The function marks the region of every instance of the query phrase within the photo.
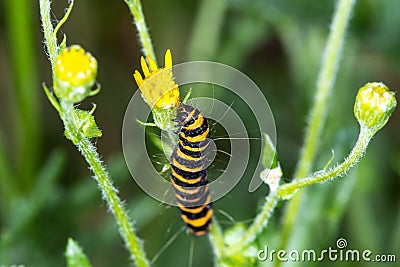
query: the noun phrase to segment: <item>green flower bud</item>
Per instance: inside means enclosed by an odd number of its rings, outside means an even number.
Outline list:
[[[356,99],[354,107],[354,114],[360,125],[367,128],[374,134],[386,124],[397,104],[394,94],[394,92],[389,91],[389,88],[382,83],[378,82],[374,82],[372,83],[368,83],[359,89]]]
[[[78,45],[74,45],[68,48],[63,49],[56,59],[54,69],[55,87],[54,89],[57,97],[71,103],[78,103],[88,96],[93,95],[91,88],[94,84],[97,73],[97,61],[93,56]]]

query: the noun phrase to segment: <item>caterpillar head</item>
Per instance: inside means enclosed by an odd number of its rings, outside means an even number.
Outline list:
[[[190,105],[182,104],[178,106],[177,111],[177,121],[180,126],[184,126],[185,124],[189,124],[194,123],[191,121],[195,119],[194,117],[196,109]]]

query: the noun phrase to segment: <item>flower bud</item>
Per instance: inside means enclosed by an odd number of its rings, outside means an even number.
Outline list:
[[[376,133],[380,129],[386,124],[397,104],[394,94],[394,92],[389,91],[389,88],[382,83],[376,82],[368,83],[359,89],[356,99],[354,107],[354,114],[360,125],[369,129],[372,133]]]
[[[61,52],[57,57],[55,63],[54,70],[55,86],[54,90],[58,98],[71,103],[76,103],[81,101],[88,96],[91,95],[91,88],[94,84],[97,73],[97,61],[90,53],[85,51],[84,49],[77,45],[72,46],[61,51]]]

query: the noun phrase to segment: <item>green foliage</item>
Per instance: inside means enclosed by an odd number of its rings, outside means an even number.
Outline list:
[[[278,165],[278,158],[276,148],[269,136],[269,135],[264,133],[263,138],[264,136],[265,147],[264,145],[262,156],[263,167],[273,169],[271,168],[276,168]]]
[[[67,261],[67,266],[70,267],[91,267],[91,266],[86,256],[83,252],[82,248],[80,247],[78,243],[71,238],[69,238],[65,253],[65,254]]]
[[[75,112],[74,116],[75,120],[79,122],[80,126],[83,135],[87,138],[101,137],[102,135],[101,130],[97,127],[93,114],[95,107],[90,112],[88,111],[76,109]]]
[[[104,204],[86,166],[63,137],[61,124],[40,89],[40,80],[50,84],[50,68],[41,45],[43,38],[39,29],[38,6],[26,1],[5,1],[0,34],[0,74],[2,78],[0,107],[0,265],[23,264],[27,266],[65,266],[63,254],[65,243],[69,236],[77,237],[94,266],[129,266],[129,259],[121,244],[116,224],[105,210]],[[138,16],[146,14],[145,29],[150,28],[157,54],[172,48],[177,63],[190,59],[212,59],[241,69],[262,88],[273,110],[277,123],[279,160],[286,174],[282,182],[288,183],[295,169],[308,110],[312,103],[321,56],[328,32],[335,1],[312,1],[246,0],[206,1],[197,2],[174,0],[170,1],[143,1],[143,7],[133,6],[140,1],[126,1]],[[93,98],[99,107],[94,121],[90,100],[84,101],[74,113],[80,124],[83,138],[93,138],[102,154],[121,196],[125,198],[129,214],[137,221],[136,228],[143,239],[146,252],[154,256],[181,226],[177,211],[161,205],[142,192],[132,180],[121,155],[120,134],[121,120],[134,88],[130,70],[137,69],[141,52],[137,44],[128,9],[120,3],[74,1],[75,7],[62,31],[72,40],[90,48],[99,60],[99,80],[104,86],[102,93]],[[364,160],[342,180],[313,186],[305,190],[286,247],[323,249],[334,245],[338,236],[345,236],[352,248],[367,248],[379,253],[394,253],[400,250],[399,182],[400,164],[398,115],[395,111],[387,126],[375,137]],[[358,87],[368,81],[382,81],[395,92],[400,85],[399,0],[358,1],[355,8],[333,94],[324,108],[328,111],[311,170],[325,169],[334,149],[335,155],[330,165],[333,169],[354,145],[358,133],[352,110]],[[212,238],[214,246],[220,240],[220,248],[214,248],[214,256],[229,243],[237,243],[250,228],[236,223],[262,213],[262,208],[256,213],[257,203],[263,205],[267,190],[267,184],[252,195],[247,192],[247,184],[244,180],[229,195],[215,203],[215,218],[222,226]],[[181,233],[152,266],[188,266],[191,236]],[[282,207],[277,203],[277,212],[269,218],[269,223],[250,244],[257,250],[267,245],[279,250],[282,233]],[[213,261],[207,239],[194,239],[193,266],[210,266]],[[227,266],[260,264],[245,253],[246,249],[234,257],[221,257]],[[67,1],[54,1],[49,23],[62,16]],[[150,37],[141,31],[138,36],[147,43],[144,54],[153,54]],[[323,266],[365,266],[362,262],[331,262]],[[50,97],[51,104],[60,112],[59,98]],[[57,44],[50,44],[51,56],[57,53]],[[298,266],[322,266],[317,263],[299,263]],[[233,218],[228,222],[219,210]],[[67,43],[65,38],[58,47],[65,48]],[[225,239],[231,235],[235,240]]]
[[[233,256],[222,259],[220,266],[228,267],[241,266],[245,267],[249,266],[254,266],[256,262],[257,253],[258,249],[256,244],[251,243]],[[227,244],[234,244],[240,242],[246,233],[247,230],[245,224],[237,223],[236,225],[226,230],[224,234],[224,242]]]

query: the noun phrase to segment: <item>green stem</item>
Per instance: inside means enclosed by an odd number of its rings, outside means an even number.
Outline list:
[[[44,33],[45,40],[45,44],[47,48],[48,56],[52,67],[53,69],[54,63],[54,62],[58,54],[58,49],[56,36],[54,36],[54,29],[51,21],[50,12],[51,10],[50,5],[50,1],[48,0],[41,0],[39,1],[40,7],[40,14],[41,18],[42,26]]]
[[[225,0],[213,1],[215,0],[202,0],[200,6],[193,30],[193,34],[190,39],[189,52],[189,57],[192,61],[200,58],[202,60],[210,60],[215,59],[215,55],[218,49],[220,42],[220,38],[226,11],[227,7],[227,1]]]
[[[229,255],[233,255],[247,246],[251,243],[267,224],[270,217],[277,203],[278,199],[288,199],[299,189],[313,184],[320,183],[342,176],[354,166],[358,163],[365,153],[367,147],[374,134],[369,128],[361,127],[358,139],[352,150],[342,163],[328,170],[318,171],[308,177],[296,179],[293,182],[279,186],[276,192],[271,192],[266,201],[260,214],[258,214],[255,220],[246,233],[241,241],[228,248],[226,254]]]
[[[333,86],[335,82],[338,69],[341,57],[342,48],[344,43],[347,26],[350,19],[355,0],[340,0],[338,3],[333,20],[322,60],[321,68],[316,85],[316,92],[314,101],[314,105],[311,111],[309,123],[306,132],[305,140],[303,148],[301,152],[299,163],[294,177],[302,177],[310,172],[315,157],[315,153],[317,149],[319,137],[321,136],[323,126],[325,123],[328,107],[328,100],[331,94]]]
[[[124,0],[126,4],[127,4],[134,19],[135,24],[139,35],[139,39],[142,45],[143,53],[146,57],[151,57],[156,61],[154,50],[150,36],[146,24],[144,15],[142,10],[142,6],[140,0]]]
[[[6,216],[9,214],[11,205],[9,204],[18,196],[18,192],[16,186],[14,173],[12,171],[10,167],[9,159],[5,149],[3,133],[0,130],[0,199],[1,203],[0,204],[0,208],[3,212],[0,212],[0,218],[3,221],[7,221],[1,216]]]
[[[130,252],[133,259],[139,267],[148,267],[149,263],[146,257],[140,241],[135,232],[128,216],[117,193],[117,189],[113,185],[105,168],[102,164],[96,148],[90,141],[81,131],[80,125],[75,122],[74,117],[75,111],[72,103],[68,103],[61,99],[59,114],[64,124],[66,136],[71,138],[88,163],[102,192],[103,196],[107,203],[119,227],[121,236]],[[57,41],[50,18],[50,0],[40,0],[40,10],[46,45],[48,50],[50,61],[52,65],[52,69],[55,68],[53,64],[57,56],[57,49],[58,51]]]
[[[70,103],[66,103],[61,100],[61,115],[65,128],[67,136],[74,137],[74,139],[79,141],[75,144],[89,165],[100,188],[109,208],[116,220],[120,230],[120,233],[132,256],[138,267],[147,267],[149,264],[139,240],[134,231],[133,227],[127,214],[117,193],[117,189],[113,185],[105,168],[102,164],[99,156],[94,145],[90,141],[88,138],[82,136],[79,129],[79,125],[76,125],[73,115],[74,111],[74,106]]]
[[[219,224],[216,220],[217,219],[213,219],[213,223],[209,234],[210,242],[212,246],[214,254],[215,260],[214,259],[215,265],[217,267],[224,254],[225,245],[221,228]]]
[[[340,61],[342,48],[344,43],[346,30],[356,0],[339,0],[336,9],[325,49],[320,71],[317,82],[317,91],[315,95],[314,104],[310,114],[310,118],[306,132],[304,144],[301,152],[300,159],[295,172],[294,177],[304,177],[310,172],[314,161],[318,144],[327,115],[328,106],[328,102],[335,80]],[[283,227],[280,248],[285,248],[292,230],[296,216],[302,197],[302,191],[295,195],[286,208],[283,220]],[[275,266],[279,266],[281,262],[277,261]]]
[[[101,189],[104,197],[108,204],[110,209],[118,224],[120,229],[120,233],[126,244],[133,258],[139,267],[144,267],[149,265],[139,239],[135,233],[133,227],[120,199],[117,194],[117,191],[114,187],[105,169],[102,165],[99,157],[93,144],[85,137],[81,142],[78,143],[78,148],[90,166]]]
[[[37,72],[37,67],[35,55],[34,27],[33,10],[33,2],[29,0],[20,0],[18,1],[5,1],[5,12],[7,20],[9,46],[11,51],[10,55],[14,88],[13,92],[16,98],[16,103],[12,106],[16,115],[15,122],[16,127],[15,131],[17,151],[18,151],[17,158],[18,162],[23,162],[24,168],[18,168],[18,176],[22,179],[13,181],[24,189],[22,190],[29,190],[33,184],[38,170],[38,165],[41,153],[40,152],[41,135],[39,134],[40,122],[39,94],[35,87],[38,81]]]
[[[293,182],[280,186],[278,190],[278,194],[280,198],[285,199],[290,198],[294,194],[296,190],[313,184],[320,183],[342,176],[351,168],[358,163],[365,153],[365,151],[374,133],[370,129],[365,127],[361,127],[359,136],[357,141],[355,145],[350,153],[341,164],[327,170],[319,171],[309,176],[304,178],[296,179]]]
[[[239,242],[231,246],[226,249],[226,255],[231,256],[246,248],[252,241],[254,241],[257,236],[268,223],[269,219],[271,216],[277,204],[278,200],[278,196],[276,192],[271,191],[267,198],[265,203],[262,209],[261,213],[259,213],[252,224],[244,235],[243,239]]]

